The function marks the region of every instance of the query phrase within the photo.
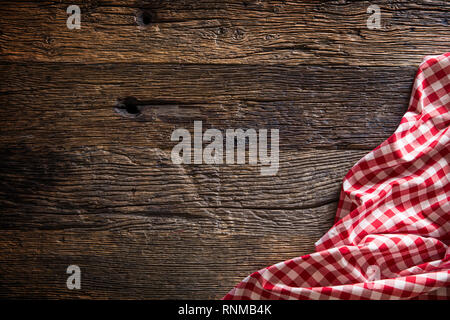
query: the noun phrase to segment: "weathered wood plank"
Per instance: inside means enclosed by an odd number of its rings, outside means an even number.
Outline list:
[[[72,147],[122,144],[145,147],[149,146],[167,150],[173,147],[174,143],[170,143],[170,135],[175,128],[193,129],[193,120],[202,120],[205,128],[213,127],[222,130],[229,128],[280,128],[280,148],[284,150],[310,148],[372,149],[393,133],[407,106],[416,67],[361,67],[265,66],[147,65],[118,64],[95,66],[79,66],[72,64],[13,64],[0,66],[0,71],[4,76],[0,86],[0,102],[2,106],[2,115],[0,119],[0,142],[5,145],[16,144],[30,148],[60,146]],[[143,116],[133,119],[124,118],[114,111],[117,99],[132,96],[151,106],[142,110]]]
[[[82,26],[80,30],[69,30],[66,26],[66,9],[74,1],[40,1],[32,2],[2,1],[0,15],[0,57],[6,61],[33,61],[89,63],[118,62],[247,64],[366,65],[384,66],[417,65],[425,55],[446,52],[450,44],[450,30],[448,26],[448,14],[450,7],[449,1],[377,1],[382,13],[382,30],[369,30],[365,24],[369,16],[366,9],[373,3],[368,1],[201,1],[155,1],[142,3],[138,1],[104,1],[90,0],[82,3]],[[146,28],[138,28],[135,21],[135,13],[140,8],[147,9],[153,22]]]
[[[293,232],[282,236],[269,234],[261,235],[241,235],[222,233],[206,227],[201,229],[163,230],[154,231],[141,228],[126,230],[101,231],[91,232],[87,230],[41,231],[1,231],[0,236],[1,249],[0,262],[0,297],[17,298],[81,298],[126,299],[132,298],[153,299],[196,299],[221,298],[236,284],[251,272],[279,261],[312,252],[314,239],[299,232]],[[72,264],[80,265],[82,280],[81,290],[67,290],[66,285],[66,268]]]
[[[278,174],[274,176],[261,176],[258,166],[242,165],[173,165],[169,153],[157,148],[129,147],[86,147],[70,150],[60,147],[59,151],[32,150],[25,148],[2,150],[3,155],[0,161],[0,205],[3,209],[1,225],[7,225],[45,227],[49,221],[34,226],[34,219],[39,221],[41,214],[67,214],[84,215],[118,213],[122,214],[153,215],[208,217],[216,219],[234,209],[267,210],[267,219],[276,219],[282,215],[296,221],[295,210],[309,209],[336,202],[342,178],[351,166],[362,157],[365,151],[317,150],[281,153]],[[240,221],[245,228],[247,222]]]

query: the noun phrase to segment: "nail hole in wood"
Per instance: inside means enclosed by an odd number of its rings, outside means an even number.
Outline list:
[[[152,23],[153,19],[153,15],[149,11],[143,10],[138,10],[135,17],[136,23],[141,27],[146,27]]]
[[[137,117],[141,115],[140,107],[139,106],[139,101],[134,97],[127,97],[122,99],[118,99],[115,107],[115,111],[124,117],[133,118]]]

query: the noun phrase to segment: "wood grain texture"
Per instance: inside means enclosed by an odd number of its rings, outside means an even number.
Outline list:
[[[373,3],[366,1],[212,1],[208,0],[176,1],[102,1],[93,0],[82,2],[82,28],[75,32],[66,28],[67,14],[65,10],[72,1],[51,1],[27,2],[7,1],[3,4],[0,19],[2,58],[9,61],[77,62],[81,63],[118,62],[250,64],[298,64],[390,65],[415,65],[420,62],[424,54],[440,53],[448,49],[450,42],[448,15],[450,8],[448,1],[377,1],[382,13],[382,30],[368,30],[365,23],[370,16],[366,9]],[[148,28],[136,28],[135,16],[138,9],[147,9],[153,18]]]
[[[3,254],[0,259],[0,271],[3,275],[0,287],[1,297],[28,298],[124,298],[153,299],[220,298],[227,293],[228,289],[253,271],[284,259],[292,258],[310,252],[313,248],[313,243],[310,237],[301,235],[240,235],[219,233],[205,224],[205,229],[190,231],[185,230],[152,232],[147,230],[103,231],[74,231],[70,230],[47,232],[38,231],[16,232],[2,232],[0,236]],[[82,271],[82,288],[78,291],[70,291],[65,286],[67,265],[77,263]]]
[[[288,155],[282,154],[280,160],[280,172],[275,176],[261,176],[257,166],[243,165],[173,165],[169,154],[160,149],[137,147],[114,148],[110,147],[85,147],[76,150],[54,151],[49,152],[26,149],[10,149],[8,154],[4,153],[0,165],[2,169],[1,178],[2,193],[1,202],[3,208],[8,208],[8,212],[18,212],[18,220],[27,218],[18,225],[32,223],[34,217],[28,216],[20,218],[23,209],[38,214],[90,214],[114,212],[136,214],[160,214],[216,216],[215,209],[261,209],[275,211],[273,218],[277,218],[284,209],[288,216],[290,210],[314,208],[337,200],[340,182],[343,175],[365,152],[361,151],[326,151],[292,152]]]
[[[4,114],[17,112],[17,116],[0,119],[1,140],[6,144],[19,142],[27,146],[50,146],[108,145],[122,143],[137,146],[152,146],[167,150],[176,145],[170,142],[170,136],[173,130],[180,127],[193,130],[193,120],[202,120],[205,128],[212,127],[222,130],[229,128],[281,128],[280,146],[283,150],[305,148],[360,149],[372,149],[393,133],[407,106],[416,68],[406,67],[350,67],[276,66],[154,65],[112,64],[100,65],[46,64],[24,64],[0,65],[0,69],[4,77],[0,85],[0,101],[4,106]],[[113,111],[118,99],[131,95],[150,107],[142,109],[143,117],[128,120]]]
[[[423,56],[445,52],[450,44],[449,1],[377,1],[382,11],[382,30],[366,29],[368,1],[148,1],[92,0],[81,3],[82,29],[69,31],[66,26],[68,1],[1,1],[0,11],[0,298],[142,298],[147,299],[220,298],[242,278],[262,267],[314,251],[314,244],[333,224],[341,182],[347,171],[363,156],[393,133],[407,106],[415,72]],[[182,127],[192,131],[194,120],[202,120],[204,129],[267,128],[280,129],[280,167],[276,177],[261,176],[257,165],[174,165],[170,159],[172,130]],[[82,290],[66,289],[66,267],[72,263],[82,267]],[[127,116],[121,108],[122,101],[132,101],[140,116]],[[148,27],[137,27],[135,17],[141,11],[152,17]]]

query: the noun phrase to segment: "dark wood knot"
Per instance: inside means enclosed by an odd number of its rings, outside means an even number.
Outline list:
[[[115,111],[121,115],[125,117],[131,118],[135,118],[141,115],[141,111],[140,104],[139,100],[134,97],[126,97],[124,98],[119,98],[115,106]]]
[[[141,27],[146,27],[150,25],[154,20],[155,15],[149,11],[147,10],[139,10],[136,12],[135,19],[135,20],[138,26]]]

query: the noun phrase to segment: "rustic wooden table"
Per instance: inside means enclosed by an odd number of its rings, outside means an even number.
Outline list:
[[[150,1],[93,0],[89,1],[1,1],[0,6],[0,100],[1,106],[0,125],[0,297],[30,298],[220,298],[246,275],[260,268],[314,251],[314,243],[332,225],[342,179],[356,161],[389,136],[395,129],[408,103],[415,72],[424,55],[444,53],[450,46],[449,1],[375,1],[381,9],[381,29],[367,29],[369,1],[280,1],[230,0]],[[171,160],[171,132],[178,128],[192,129],[194,120],[202,120],[204,128],[275,128],[280,130],[280,166],[277,176],[261,176],[258,168],[250,165],[174,165]],[[81,290],[66,289],[66,268],[73,263],[81,267]],[[81,29],[68,29],[66,7],[77,2],[81,10]],[[114,110],[118,100],[126,98],[128,113],[142,112],[140,117],[126,117]]]

